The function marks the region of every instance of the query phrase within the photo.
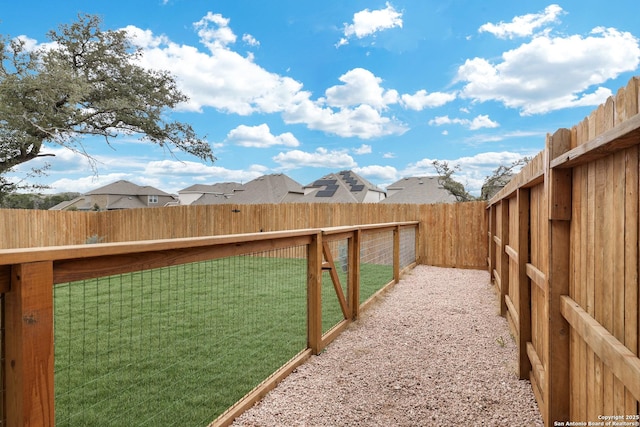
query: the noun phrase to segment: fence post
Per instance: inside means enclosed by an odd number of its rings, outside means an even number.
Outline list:
[[[12,266],[11,289],[5,295],[5,338],[6,412],[7,424],[11,426],[53,426],[55,422],[54,413],[54,346],[53,323],[53,263],[49,261],[16,265]]]
[[[352,237],[348,240],[349,244],[348,269],[349,279],[348,277],[349,300],[353,320],[355,320],[359,317],[360,305],[360,256],[361,234],[361,230],[359,229],[354,231]]]
[[[546,412],[543,416],[546,425],[553,425],[554,421],[567,421],[570,416],[570,397],[569,352],[570,332],[569,325],[561,314],[561,296],[569,294],[570,266],[570,236],[572,193],[572,169],[550,169],[550,162],[557,157],[570,149],[571,134],[568,129],[561,129],[547,139],[545,170],[545,182],[547,194],[549,223],[548,232],[548,242],[549,246],[547,276],[548,283],[547,302],[547,310],[548,324],[546,330],[547,338],[545,378],[544,400],[546,404]]]
[[[527,353],[527,343],[532,340],[531,310],[531,283],[526,272],[526,266],[529,261],[530,205],[530,189],[520,188],[517,191],[517,213],[518,217],[517,226],[518,227],[517,234],[518,243],[516,248],[518,255],[518,295],[519,299],[516,302],[518,306],[518,331],[519,375],[519,379],[529,379],[529,375],[532,368],[531,362]]]
[[[499,236],[500,242],[499,249],[500,263],[500,271],[497,272],[500,279],[500,299],[499,304],[501,316],[505,316],[507,311],[506,300],[505,296],[509,294],[509,266],[510,260],[505,248],[509,242],[509,199],[501,199],[499,207],[501,212],[501,226],[499,232]]]
[[[322,232],[318,231],[315,235],[312,235],[311,242],[308,246],[307,260],[308,258],[307,279],[307,344],[314,354],[319,354],[322,350],[322,260],[323,256],[322,245]]]
[[[488,221],[488,260],[488,271],[490,276],[490,280],[493,282],[494,275],[494,271],[496,264],[496,246],[493,237],[496,231],[496,208],[494,204],[489,206]]]
[[[393,274],[394,282],[398,283],[400,279],[400,228],[397,224],[393,229]]]

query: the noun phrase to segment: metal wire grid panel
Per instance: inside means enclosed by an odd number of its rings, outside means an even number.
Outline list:
[[[368,231],[362,233],[360,255],[360,303],[365,301],[393,279],[393,230],[390,229],[381,231]]]
[[[191,425],[207,425],[272,373],[306,347],[306,271],[305,247],[296,247],[65,284],[54,286],[56,426]]]
[[[400,270],[402,270],[411,264],[417,261],[416,256],[416,247],[417,231],[417,227],[408,227],[400,228],[399,243],[400,241]]]
[[[324,270],[322,280],[322,325],[323,333],[327,332],[334,326],[344,320],[344,316],[340,307],[339,301],[329,272]],[[331,254],[345,299],[349,302],[348,283],[349,264],[348,247],[348,239],[333,241],[328,244]]]

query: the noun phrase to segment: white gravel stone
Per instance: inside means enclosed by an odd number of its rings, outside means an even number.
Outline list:
[[[486,271],[437,268],[420,265],[404,276],[400,282],[346,330],[320,356],[313,356],[284,380],[260,402],[236,420],[233,426],[544,426],[528,380],[518,380],[515,372],[517,351],[505,319],[499,316],[497,298]]]

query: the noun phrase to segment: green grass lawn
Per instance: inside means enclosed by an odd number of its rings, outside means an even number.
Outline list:
[[[55,360],[56,426],[207,425],[272,373],[306,347],[306,260],[249,256],[241,256],[55,286]],[[365,299],[392,279],[392,266],[361,265],[361,300]],[[328,330],[343,318],[329,275],[325,272],[323,280],[323,330]],[[342,273],[341,280],[346,287],[346,274]]]

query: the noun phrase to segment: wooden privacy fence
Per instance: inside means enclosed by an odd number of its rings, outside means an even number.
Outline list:
[[[422,223],[418,258],[425,264],[444,267],[481,268],[486,267],[486,204],[482,202],[428,205],[406,204],[331,204],[325,203],[303,204],[231,205],[186,206],[99,212],[33,211],[29,210],[0,210],[0,249],[84,244],[90,241],[113,242],[196,237],[315,228],[409,221],[418,221]]]
[[[387,287],[398,281],[402,269],[411,268],[416,264],[415,256],[419,251],[418,233],[419,223],[414,221],[337,227],[324,229],[308,229],[220,236],[40,248],[0,250],[0,290],[2,294],[3,322],[2,409],[1,425],[18,426],[53,426],[55,422],[54,379],[54,286],[64,283],[201,262],[242,255],[291,248],[295,258],[306,259],[306,288],[307,346],[301,352],[216,420],[214,425],[229,425],[242,411],[251,406],[280,380],[313,354],[317,354],[346,327],[377,294],[360,305],[360,260],[368,233],[390,232],[392,273]],[[322,296],[322,272],[329,273],[343,316],[342,321],[323,334],[322,323],[323,303]],[[347,283],[341,283],[335,261],[337,255],[330,245],[337,241],[347,242]],[[204,345],[199,342],[180,345]]]
[[[489,203],[488,264],[500,296],[501,311],[507,318],[519,349],[519,376],[530,380],[546,426],[563,425],[568,421],[590,423],[614,421],[637,425],[640,393],[638,257],[640,116],[638,112],[639,78],[634,78],[583,121],[571,129],[562,129],[547,137],[546,149],[536,157]]]

